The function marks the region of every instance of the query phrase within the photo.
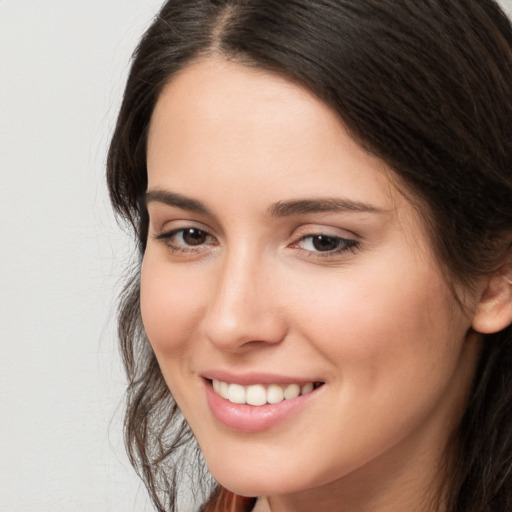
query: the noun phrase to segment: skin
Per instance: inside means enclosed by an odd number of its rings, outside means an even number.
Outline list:
[[[314,511],[405,512],[427,510],[445,478],[442,456],[462,412],[478,356],[480,336],[471,328],[483,288],[463,293],[467,308],[463,312],[444,279],[417,212],[396,189],[385,164],[367,153],[350,138],[336,114],[308,91],[273,74],[251,69],[217,57],[195,63],[173,78],[161,94],[153,115],[148,142],[148,163],[150,231],[142,268],[141,299],[143,322],[167,384],[195,434],[212,474],[221,484],[240,495],[261,496],[256,511]],[[236,373],[263,372],[325,382],[308,404],[280,423],[260,432],[239,432],[217,422],[206,401],[203,374],[212,369]],[[363,210],[297,211],[276,215],[276,203],[310,199],[338,199],[366,205]],[[201,202],[207,211],[167,204],[153,192],[163,191]],[[319,251],[313,243],[315,234],[327,236],[342,250]],[[178,229],[199,229],[200,245],[191,245]]]

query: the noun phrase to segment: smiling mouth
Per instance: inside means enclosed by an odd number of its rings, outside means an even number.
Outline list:
[[[302,384],[294,383],[285,385],[273,384],[268,385],[258,384],[246,386],[212,379],[211,383],[215,392],[223,398],[235,404],[245,404],[255,406],[262,406],[268,404],[276,404],[286,400],[290,400],[303,395],[307,395],[323,385],[323,382],[310,382]]]

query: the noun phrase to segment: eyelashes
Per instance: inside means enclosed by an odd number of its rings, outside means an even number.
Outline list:
[[[193,253],[202,252],[209,247],[217,245],[215,238],[206,231],[195,227],[187,227],[173,230],[159,234],[155,238],[161,241],[174,253]]]
[[[155,239],[164,243],[166,247],[174,254],[191,255],[198,255],[211,249],[219,245],[218,241],[210,234],[205,230],[192,226],[175,229],[155,235]],[[287,247],[298,250],[309,257],[326,258],[338,256],[344,253],[349,252],[354,253],[360,246],[360,242],[354,239],[350,239],[334,235],[325,234],[321,233],[312,233],[304,235],[287,245]]]
[[[290,246],[295,247],[323,257],[331,255],[337,255],[349,251],[353,252],[358,248],[359,242],[353,239],[349,239],[337,236],[321,234],[313,234],[303,236],[295,243]]]

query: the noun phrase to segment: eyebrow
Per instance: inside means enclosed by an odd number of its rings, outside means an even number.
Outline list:
[[[207,215],[212,215],[209,209],[200,201],[172,192],[159,189],[146,191],[145,198],[145,204],[147,205],[152,202],[158,202],[169,206]]]
[[[382,213],[386,211],[369,204],[344,198],[312,198],[310,199],[305,199],[285,201],[280,201],[276,203],[269,208],[269,214],[273,217],[281,217],[311,213],[336,212]]]
[[[283,217],[311,213],[334,212],[382,213],[386,211],[369,204],[344,198],[312,198],[304,199],[281,201],[275,203],[268,208],[268,214],[272,217]],[[147,205],[152,202],[158,202],[169,206],[207,215],[214,216],[205,204],[195,199],[190,198],[177,193],[159,189],[154,189],[146,192],[144,200]]]

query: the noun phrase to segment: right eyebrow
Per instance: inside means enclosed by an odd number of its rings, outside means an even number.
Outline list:
[[[147,190],[144,197],[146,206],[152,202],[158,202],[169,206],[207,215],[212,215],[209,209],[201,202],[176,193],[159,189]]]

